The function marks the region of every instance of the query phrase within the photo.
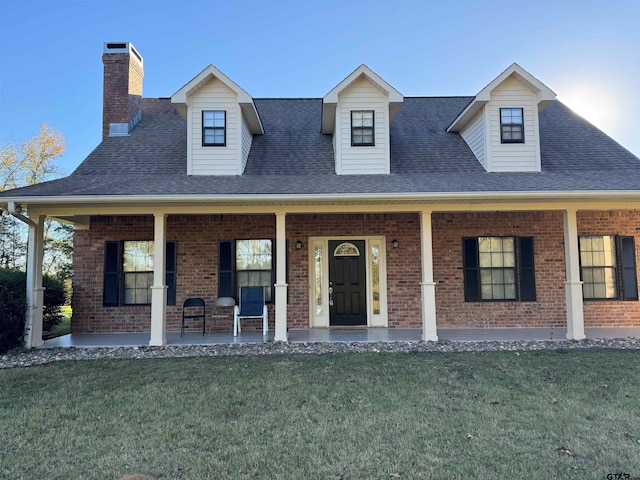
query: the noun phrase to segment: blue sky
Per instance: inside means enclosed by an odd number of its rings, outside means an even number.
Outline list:
[[[640,157],[640,0],[592,1],[588,0],[524,1],[376,1],[301,1],[183,1],[147,0],[108,2],[89,0],[28,1],[3,0],[0,36],[0,144],[10,139],[19,142],[36,133],[41,122],[46,122],[65,135],[68,149],[58,164],[69,174],[100,141],[102,106],[102,50],[104,42],[131,41],[145,59],[144,97],[169,97],[210,63],[215,65],[254,97],[322,97],[361,63],[365,63],[406,96],[474,95],[514,61],[555,91],[560,99]]]

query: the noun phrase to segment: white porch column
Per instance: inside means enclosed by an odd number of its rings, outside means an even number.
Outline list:
[[[166,214],[154,214],[154,261],[153,284],[151,288],[152,297],[151,302],[151,332],[149,346],[161,346],[166,344],[166,305],[167,297],[166,274]]]
[[[33,224],[29,224],[28,240],[26,294],[27,307],[25,327],[25,344],[26,348],[38,347],[43,345],[42,333],[43,329],[43,321],[44,289],[42,285],[43,246],[44,242],[44,216],[38,216],[32,219]]]
[[[287,291],[288,285],[286,281],[286,213],[276,213],[276,257],[277,261],[276,270],[275,297],[275,332],[274,341],[288,342],[287,331]]]
[[[567,278],[565,283],[566,287],[567,334],[568,339],[580,340],[585,338],[584,327],[583,302],[583,296],[582,281],[580,281],[579,254],[577,226],[576,210],[565,210],[563,213],[564,227],[564,240],[565,250],[566,272]]]
[[[420,213],[421,243],[422,273],[421,291],[422,295],[422,314],[423,332],[422,339],[425,341],[438,341],[437,332],[435,296],[435,283],[433,277],[432,227],[431,220],[432,211],[423,209]]]

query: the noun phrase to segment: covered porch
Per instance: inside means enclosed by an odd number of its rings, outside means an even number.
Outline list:
[[[422,328],[367,328],[365,329],[291,329],[288,333],[288,341],[292,343],[314,343],[319,342],[339,343],[410,342],[422,342]],[[567,340],[567,328],[437,328],[437,334],[440,341],[461,342],[522,341],[554,341]],[[150,333],[98,333],[94,334],[70,334],[44,341],[43,348],[97,348],[142,347],[149,346]],[[258,331],[243,332],[236,337],[231,333],[216,332],[203,335],[199,333],[188,333],[181,337],[179,332],[167,332],[167,346],[254,344],[274,341],[273,330],[265,337]],[[585,334],[587,339],[607,339],[632,337],[640,338],[640,327],[586,327]]]

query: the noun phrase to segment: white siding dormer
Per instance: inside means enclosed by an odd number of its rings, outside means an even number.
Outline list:
[[[485,118],[484,109],[477,114],[464,129],[460,131],[460,134],[465,141],[469,146],[476,157],[483,167],[487,170],[485,148],[486,148],[485,141]]]
[[[540,171],[539,133],[536,127],[537,123],[538,111],[534,93],[511,76],[505,80],[491,92],[491,100],[485,109],[488,120],[488,139],[489,161],[486,167],[489,171],[498,172]],[[500,108],[523,108],[524,143],[501,143],[501,127]]]
[[[244,172],[251,147],[254,134],[260,134],[264,132],[252,98],[241,88],[211,64],[201,72],[171,97],[172,102],[187,121],[187,175],[240,175]],[[224,112],[224,120],[225,138],[224,145],[205,145],[203,139],[203,112]]]
[[[518,65],[514,63],[482,90],[457,117],[448,128],[448,132],[459,132],[481,165],[489,172],[541,172],[540,137],[538,119],[539,112],[555,99],[555,93]],[[522,109],[523,142],[505,143],[501,136],[501,109]]]
[[[365,65],[361,65],[328,93],[323,99],[322,134],[333,134],[333,141],[336,175],[362,174],[390,174],[390,125],[402,105],[403,96],[374,72]],[[352,112],[373,112],[373,145],[352,145]]]
[[[339,95],[337,110],[336,129],[334,136],[336,140],[336,174],[389,174],[389,133],[388,96],[369,80],[365,78],[361,78]],[[352,146],[352,136],[351,114],[355,111],[374,111],[374,146]]]
[[[242,122],[237,99],[237,94],[217,79],[212,79],[191,97],[190,113],[188,121],[188,133],[191,137],[192,148],[187,152],[188,164],[191,168],[190,175],[238,175],[242,173],[241,165],[238,161],[239,143],[239,135]],[[202,111],[226,111],[226,146],[203,146],[202,129]],[[189,119],[192,124],[189,128]]]

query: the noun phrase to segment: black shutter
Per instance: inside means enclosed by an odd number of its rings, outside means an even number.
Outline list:
[[[463,260],[464,282],[464,289],[465,301],[468,302],[480,301],[479,279],[478,256],[478,244],[476,238],[463,238]]]
[[[105,244],[104,269],[103,294],[103,306],[119,306],[119,294],[120,290],[119,279],[119,273],[121,262],[121,242],[117,241],[107,241]]]
[[[625,236],[619,238],[620,246],[620,251],[622,271],[622,288],[621,288],[623,300],[638,300],[637,278],[636,273],[635,248],[634,236]]]
[[[167,291],[167,305],[176,305],[176,279],[177,249],[176,242],[170,242],[172,241],[166,243],[166,284],[168,288]]]
[[[536,301],[535,275],[534,262],[534,243],[532,237],[521,237],[517,240],[519,241],[520,267],[519,275],[520,285],[520,301]]]
[[[219,241],[219,263],[218,286],[218,297],[235,297],[234,293],[233,278],[233,270],[234,262],[233,245],[233,241]]]

